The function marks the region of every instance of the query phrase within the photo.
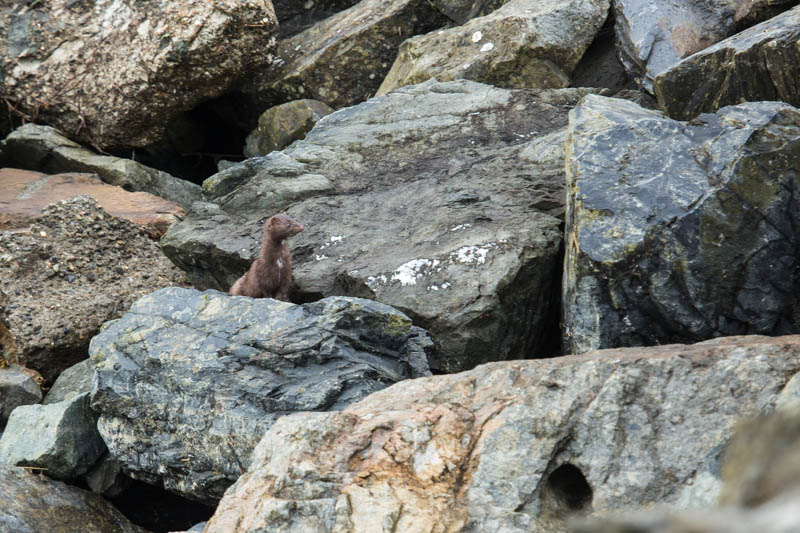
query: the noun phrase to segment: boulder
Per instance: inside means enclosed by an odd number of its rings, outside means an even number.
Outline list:
[[[525,88],[542,87],[561,88],[570,85],[570,75],[606,19],[609,8],[608,0],[512,0],[489,15],[473,19],[464,25],[408,39],[401,46],[396,60],[377,92],[383,94],[402,86],[419,83],[431,78],[446,81],[457,79],[468,79],[506,88]]]
[[[800,107],[800,48],[797,44],[800,40],[800,6],[730,37],[686,58],[662,72],[655,78],[654,87],[660,105],[672,118],[688,120],[704,112],[714,112],[721,107],[746,101],[781,100]]]
[[[464,370],[484,361],[549,354],[557,350],[557,292],[560,273],[564,190],[564,146],[568,109],[591,89],[510,91],[464,80],[442,83],[431,80],[334,113],[322,119],[306,137],[280,152],[248,160],[207,179],[203,188],[215,203],[197,204],[184,221],[172,226],[161,242],[165,253],[190,275],[196,287],[226,290],[247,268],[259,249],[263,217],[285,210],[306,228],[291,241],[297,297],[301,302],[338,294],[374,299],[400,309],[433,335],[439,349],[432,367],[446,371]]]
[[[285,38],[290,37],[308,28],[316,23],[356,4],[360,0],[317,0],[301,2],[294,0],[273,0],[272,2],[279,24],[280,37]]]
[[[688,123],[675,121],[628,101],[591,95],[571,113],[567,148],[568,200],[566,228],[566,253],[562,300],[566,347],[572,354],[603,347],[649,345],[750,333],[777,335],[800,331],[798,317],[798,237],[794,228],[800,227],[800,206],[795,193],[800,165],[800,110],[780,102],[751,103],[727,107]]]
[[[170,288],[159,290],[137,301],[122,318],[107,325],[91,342],[90,351],[96,374],[92,392],[92,408],[100,414],[98,427],[112,455],[132,477],[206,503],[215,503],[249,464],[250,453],[266,430],[282,415],[297,411],[339,410],[377,390],[404,379],[430,374],[426,354],[432,344],[427,334],[396,310],[373,301],[339,297],[300,306],[271,299],[235,297],[213,291]]]
[[[28,405],[17,407],[10,416],[6,429],[0,439],[0,463],[18,466],[40,468],[49,477],[62,480],[73,479],[86,473],[105,452],[106,447],[97,430],[97,418],[89,407],[89,393],[84,393],[69,400],[47,405]]]
[[[732,2],[713,0],[614,0],[616,27],[620,58],[630,73],[642,87],[652,92],[654,78],[683,59],[727,37],[743,28],[766,19],[795,4],[797,0],[749,0],[745,2]]]
[[[5,425],[12,411],[17,407],[22,405],[39,404],[42,400],[42,390],[36,379],[36,374],[18,365],[10,365],[6,366],[0,365],[0,432]]]
[[[338,413],[300,413],[282,418],[273,425],[255,449],[249,470],[227,491],[205,531],[211,533],[233,531],[460,531],[549,532],[567,530],[566,517],[574,513],[600,513],[662,504],[673,508],[716,501],[720,490],[720,457],[739,419],[771,411],[783,385],[800,371],[800,335],[778,338],[754,337],[723,338],[697,344],[609,350],[552,359],[490,363],[464,373],[409,380],[380,391]]]
[[[184,217],[184,211],[179,205],[154,195],[142,192],[129,192],[119,187],[103,183],[96,175],[80,173],[67,173],[48,175],[37,172],[6,168],[1,168],[0,173],[0,204],[4,211],[0,218],[0,230],[15,230],[28,229],[41,215],[42,209],[51,204],[83,195],[92,197],[110,214],[136,223],[154,239],[160,238],[169,226]]]
[[[459,25],[463,24],[473,18],[487,15],[508,2],[510,0],[432,0],[433,6],[444,14],[450,19]]]
[[[145,166],[133,160],[98,154],[70,140],[54,128],[28,123],[14,130],[0,145],[0,149],[11,162],[22,168],[55,174],[66,172],[79,172],[95,174],[106,183],[124,188],[128,191],[139,191],[152,194],[178,204],[185,208],[203,197],[199,185],[172,176],[164,172]]]
[[[90,338],[98,332],[103,322],[121,316],[136,299],[160,287],[185,284],[185,276],[164,257],[159,247],[134,223],[111,216],[90,197],[79,197],[48,206],[28,233],[0,233],[0,335],[0,358],[38,370],[49,384],[65,369],[85,358]]]
[[[87,486],[94,492],[108,498],[115,498],[120,496],[132,484],[132,479],[123,473],[121,464],[106,453],[84,476]]]
[[[0,509],[0,530],[17,533],[39,533],[43,532],[62,533],[76,532],[89,533],[148,533],[144,529],[132,524],[112,505],[98,495],[58,481],[54,481],[40,475],[30,473],[22,468],[0,465],[0,497],[4,503]]]
[[[45,2],[6,2],[0,10],[0,27],[8,28],[0,45],[0,64],[4,64],[5,95],[21,115],[29,121],[50,124],[74,138],[105,149],[148,145],[158,141],[171,118],[203,101],[222,95],[248,72],[270,63],[274,49],[277,22],[270,2],[227,0],[215,2],[173,2],[161,0],[76,2],[72,0],[56,0]]]
[[[51,387],[44,399],[43,404],[48,404],[60,402],[71,399],[81,394],[90,392],[94,373],[94,367],[90,359],[87,358],[61,372],[57,379]]]
[[[321,118],[333,112],[332,108],[326,104],[315,100],[304,99],[290,102],[270,108],[261,115],[258,122],[258,127],[248,136],[244,150],[245,157],[253,157],[265,155],[276,150],[281,150],[293,142],[302,139]]]

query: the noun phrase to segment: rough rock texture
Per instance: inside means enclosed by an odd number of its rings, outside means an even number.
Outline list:
[[[13,465],[43,468],[47,476],[56,479],[73,479],[87,472],[107,449],[96,428],[97,418],[89,407],[89,393],[84,393],[69,400],[48,405],[28,405],[19,407],[11,414],[5,431],[0,439],[0,463]]]
[[[564,144],[568,109],[590,90],[509,91],[467,81],[439,83],[432,80],[323,117],[305,139],[269,156],[248,160],[207,179],[203,187],[216,204],[197,205],[183,222],[173,225],[162,241],[163,251],[189,274],[196,286],[226,290],[246,270],[258,250],[262,218],[284,210],[306,227],[290,244],[295,266],[295,296],[301,301],[338,294],[372,298],[400,309],[432,334],[440,349],[432,366],[449,372],[469,368],[482,361],[552,354],[551,343],[558,334],[554,318],[560,272],[564,186]]]
[[[336,108],[353,105],[372,97],[396,57],[398,47],[408,37],[427,32],[445,25],[448,19],[424,0],[363,0],[351,8],[336,14],[301,33],[280,42],[275,61],[258,75],[245,83],[242,90],[256,100],[263,109],[295,99],[313,98]]]
[[[756,0],[740,1],[698,0],[614,0],[614,7],[617,21],[616,26],[620,57],[625,66],[643,87],[652,92],[652,82],[654,77],[677,63],[682,59],[727,37],[742,28],[765,19],[794,4],[797,0]]]
[[[214,291],[200,292],[191,289],[169,288],[155,292],[137,301],[123,318],[108,325],[93,339],[89,350],[97,372],[92,393],[92,407],[100,414],[99,429],[112,454],[132,476],[201,501],[214,504],[249,464],[249,455],[266,430],[282,415],[296,411],[337,410],[399,380],[430,374],[426,351],[433,346],[427,334],[396,310],[373,301],[338,297],[300,306],[275,300],[234,297]]]
[[[90,197],[78,197],[72,200],[48,206],[28,233],[11,234],[7,232],[0,234],[0,358],[10,362],[18,362],[41,373],[49,383],[64,369],[86,358],[89,341],[105,321],[121,316],[134,300],[160,287],[185,284],[185,276],[164,257],[159,247],[135,224],[109,215]]]
[[[85,474],[84,479],[88,487],[94,492],[102,495],[107,498],[115,498],[121,495],[132,483],[132,479],[123,473],[121,464],[106,453],[101,459],[97,461],[90,471]]]
[[[433,6],[440,11],[457,24],[463,24],[473,18],[486,15],[508,2],[510,0],[432,0]]]
[[[0,465],[0,499],[4,502],[0,509],[0,530],[17,533],[73,533],[79,531],[83,533],[147,533],[146,530],[132,524],[108,502],[96,494],[38,475],[32,474],[21,468]]]
[[[88,358],[64,370],[58,377],[48,392],[42,403],[47,404],[55,403],[71,399],[81,394],[90,392],[94,373],[94,367],[90,359]]]
[[[570,114],[570,134],[567,146],[568,212],[566,227],[566,254],[562,300],[567,348],[574,353],[603,347],[648,345],[749,333],[776,335],[800,331],[796,300],[800,213],[796,191],[800,183],[800,111],[787,104],[775,102],[751,103],[723,108],[715,115],[705,114],[690,123],[677,122],[627,101],[591,95]]]
[[[35,378],[35,374],[17,365],[0,366],[0,431],[4,427],[12,411],[17,407],[23,405],[38,404],[42,399],[42,391]]]
[[[431,78],[446,81],[457,79],[468,79],[507,88],[566,87],[570,82],[570,75],[606,19],[609,8],[609,0],[513,0],[485,17],[473,19],[463,26],[437,31],[405,41],[400,48],[397,59],[378,90],[378,94],[383,94],[402,86],[419,83]]]
[[[0,9],[0,27],[8,29],[0,43],[0,63],[4,65],[4,94],[29,120],[51,124],[76,139],[101,147],[145,146],[158,140],[170,118],[202,101],[221,95],[246,73],[271,62],[277,26],[271,3],[264,0],[225,0],[214,2],[173,2],[160,0],[76,2],[72,0],[54,0],[46,2],[6,2]]]
[[[333,112],[332,108],[326,104],[315,100],[305,99],[290,102],[270,108],[259,117],[258,126],[247,138],[244,153],[245,157],[253,157],[265,155],[276,150],[281,150],[293,142],[303,138],[321,118]]]
[[[128,220],[142,226],[144,230],[154,239],[160,238],[171,224],[183,218],[185,212],[179,205],[148,193],[140,192],[135,193],[104,183],[94,174],[69,173],[49,175],[23,170],[4,168],[0,170],[0,208],[4,211],[0,215],[0,230],[14,230],[27,229],[40,217],[43,208],[59,201],[68,200],[80,195],[92,196],[110,215]]]
[[[566,513],[634,508],[657,503],[678,507],[714,500],[719,492],[719,459],[738,419],[771,411],[781,389],[800,369],[800,335],[780,338],[748,337],[719,339],[698,344],[608,351],[544,360],[491,363],[461,374],[410,380],[376,393],[338,413],[305,413],[284,417],[272,426],[254,451],[250,469],[226,493],[205,532],[248,531],[464,531],[563,532]]]
[[[13,131],[0,145],[0,149],[9,160],[21,168],[51,173],[74,172],[84,172],[97,174],[104,182],[121,187],[129,191],[143,191],[166,199],[185,207],[202,198],[202,192],[198,185],[172,176],[164,172],[145,166],[133,160],[98,154],[70,140],[53,127],[31,124],[26,124]]]
[[[721,107],[746,101],[781,100],[800,107],[800,6],[793,9],[711,46],[685,59],[656,77],[654,87],[660,106],[675,119],[690,119],[702,112],[713,112]]]
[[[272,3],[279,22],[279,33],[282,38],[289,37],[338,12],[357,4],[359,0],[313,0],[309,1],[287,0],[273,0]]]

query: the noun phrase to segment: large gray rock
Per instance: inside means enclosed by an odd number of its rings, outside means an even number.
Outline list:
[[[0,531],[18,533],[75,533],[147,533],[146,530],[132,524],[112,505],[96,494],[37,475],[32,474],[21,468],[0,465],[0,498],[4,502],[0,509]]]
[[[248,136],[244,150],[245,157],[255,157],[268,154],[273,151],[283,149],[295,141],[303,138],[321,118],[334,111],[331,107],[319,101],[308,99],[301,99],[270,108],[260,115],[258,122],[258,127]]]
[[[0,441],[0,463],[12,465],[42,468],[47,476],[57,479],[73,479],[87,472],[102,455],[106,448],[97,430],[97,418],[89,407],[89,394],[85,393],[69,400],[48,405],[35,405],[21,406],[13,411]]]
[[[277,22],[270,2],[230,0],[211,2],[178,2],[161,0],[76,2],[72,0],[54,0],[46,2],[4,2],[0,9],[0,27],[7,28],[0,43],[0,64],[4,65],[4,95],[27,120],[47,123],[79,140],[104,148],[149,145],[159,140],[171,118],[203,101],[222,95],[246,73],[270,63],[274,49]]]
[[[207,533],[234,531],[453,531],[554,532],[567,530],[564,520],[569,513],[629,509],[661,504],[675,508],[714,502],[720,492],[720,457],[739,419],[771,411],[784,384],[800,370],[800,336],[779,338],[747,337],[719,339],[698,344],[608,351],[544,360],[491,363],[465,373],[410,380],[380,391],[339,413],[301,413],[282,418],[269,430],[252,455],[251,467],[228,491],[205,529]]]
[[[42,389],[35,379],[36,373],[29,371],[18,365],[12,365],[6,366],[0,365],[0,432],[5,425],[12,411],[17,407],[23,405],[38,404],[42,399]]]
[[[660,105],[671,117],[682,120],[693,118],[701,112],[713,112],[721,107],[746,101],[781,100],[800,107],[800,36],[800,6],[735,35],[692,55],[655,77],[654,88]]]
[[[338,297],[300,306],[275,300],[234,297],[214,291],[200,292],[188,289],[172,288],[159,290],[137,301],[123,318],[111,323],[91,341],[90,353],[96,369],[91,405],[100,415],[98,426],[111,454],[131,476],[208,503],[214,503],[248,465],[250,453],[266,430],[282,415],[296,411],[337,410],[395,382],[430,373],[426,358],[432,344],[428,336],[406,317],[388,306],[367,300]]]
[[[90,392],[94,373],[94,367],[90,359],[88,358],[64,370],[58,377],[48,392],[42,403],[47,404],[56,403],[71,399],[78,395]]]
[[[197,205],[184,221],[172,226],[161,242],[165,253],[190,275],[196,286],[226,290],[247,268],[259,248],[262,218],[284,210],[306,227],[292,242],[297,296],[301,301],[338,294],[372,298],[400,309],[432,333],[440,349],[432,366],[447,371],[463,370],[483,361],[535,355],[552,351],[551,342],[558,335],[555,310],[561,263],[565,136],[568,110],[590,89],[510,91],[466,81],[439,83],[431,80],[328,115],[302,140],[283,151],[246,161],[206,180],[203,187],[216,204]]]
[[[461,26],[407,39],[401,46],[396,60],[376,94],[383,94],[402,86],[419,83],[431,78],[443,81],[466,79],[508,88],[565,87],[570,84],[570,75],[606,19],[609,7],[609,0],[513,0],[485,17],[476,18]]]
[[[141,164],[133,160],[98,154],[70,140],[53,127],[25,124],[15,130],[0,144],[0,148],[11,162],[22,168],[52,173],[73,172],[85,172],[97,174],[104,182],[121,187],[130,191],[144,191],[174,202],[185,207],[202,198],[201,188],[197,185]]]
[[[800,331],[796,310],[797,278],[800,212],[796,190],[800,173],[800,111],[787,104],[774,102],[752,103],[727,107],[686,124],[626,101],[591,95],[571,113],[567,150],[568,210],[566,225],[566,253],[562,300],[567,347],[573,354],[602,347],[648,345],[749,333],[776,335]]]

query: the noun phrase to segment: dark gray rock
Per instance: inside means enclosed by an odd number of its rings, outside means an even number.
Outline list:
[[[132,524],[112,505],[96,494],[35,474],[31,474],[22,468],[0,465],[0,498],[4,502],[0,509],[0,531],[12,533],[40,533],[44,532],[59,533],[147,533],[146,530]]]
[[[167,288],[140,299],[122,319],[110,323],[92,340],[90,351],[97,375],[92,394],[92,406],[100,415],[98,427],[113,456],[131,476],[208,503],[214,503],[247,466],[252,449],[271,424],[282,415],[296,411],[337,410],[395,382],[430,373],[425,354],[432,346],[427,334],[396,310],[373,301],[340,297],[301,306],[275,300],[234,297],[214,291]]]
[[[487,15],[508,2],[510,0],[431,0],[434,7],[440,11],[457,24],[461,25],[473,18]]]
[[[560,273],[564,187],[564,144],[568,109],[591,90],[505,90],[464,80],[442,84],[431,80],[328,115],[305,138],[283,151],[246,161],[206,180],[204,190],[216,203],[197,204],[184,221],[173,225],[162,240],[162,249],[177,265],[186,270],[196,286],[226,290],[248,267],[260,244],[261,218],[284,210],[306,227],[290,244],[295,266],[296,296],[300,301],[340,294],[375,299],[402,310],[432,334],[440,350],[433,366],[455,372],[489,360],[526,357],[551,352],[550,342],[558,336],[555,310]]]
[[[105,446],[96,428],[97,418],[89,407],[89,394],[83,394],[70,400],[48,405],[31,405],[18,407],[12,413],[0,442],[0,463],[18,466],[28,466],[42,468],[47,476],[57,479],[73,479],[87,472],[92,465],[99,459],[105,450]]]
[[[253,157],[265,155],[276,150],[281,150],[293,142],[303,138],[321,118],[333,112],[332,108],[322,102],[309,99],[301,99],[270,108],[259,117],[258,126],[247,138],[243,154],[247,157]]]
[[[4,427],[12,411],[17,407],[23,405],[37,404],[41,402],[42,398],[42,391],[39,385],[30,371],[25,372],[23,368],[18,365],[8,365],[10,366],[0,367],[0,431]]]
[[[280,37],[287,38],[304,30],[318,22],[327,18],[338,12],[357,4],[359,0],[315,0],[309,1],[287,0],[273,0],[272,4],[279,22],[279,29]]]
[[[690,123],[678,122],[627,101],[591,95],[570,114],[570,134],[567,148],[568,202],[563,298],[566,345],[574,353],[605,347],[658,344],[748,333],[777,335],[800,330],[793,311],[797,283],[800,213],[796,191],[800,166],[800,111],[787,104],[774,102],[751,103],[723,108],[716,114],[703,114]]]
[[[90,359],[88,358],[64,370],[58,377],[48,392],[44,399],[43,404],[51,404],[74,398],[74,397],[91,391],[92,381],[94,374],[94,367]]]
[[[122,466],[119,462],[106,453],[83,477],[88,487],[94,492],[108,498],[114,498],[119,496],[132,484],[132,479],[123,473]]]
[[[730,37],[687,58],[655,77],[654,88],[661,107],[673,118],[684,120],[693,118],[702,112],[713,112],[721,107],[746,101],[775,100],[785,101],[797,107],[800,103],[800,6]]]

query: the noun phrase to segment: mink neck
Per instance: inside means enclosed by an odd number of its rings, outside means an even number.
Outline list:
[[[263,239],[260,253],[260,257],[264,260],[270,262],[278,259],[280,255],[281,249],[284,243],[284,239],[280,238],[274,238],[270,235]]]

